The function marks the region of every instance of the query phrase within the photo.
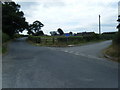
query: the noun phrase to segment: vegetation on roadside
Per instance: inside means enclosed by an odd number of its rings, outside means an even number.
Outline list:
[[[10,39],[9,35],[8,35],[4,33],[2,33],[2,43],[4,43],[10,40]]]
[[[110,45],[109,47],[105,49],[104,53],[110,57],[112,57],[109,59],[120,62],[120,51],[119,53],[120,49],[118,46],[119,45]]]
[[[7,52],[8,48],[7,47],[8,42],[17,38],[23,37],[27,37],[27,35],[14,34],[14,36],[12,38],[8,35],[6,33],[2,33],[2,45],[0,49],[1,49],[1,53],[3,53],[3,54]]]
[[[1,52],[4,53],[7,51],[7,42],[13,39],[21,37],[21,35],[19,35],[19,32],[21,32],[26,29],[27,29],[29,25],[28,26],[28,22],[26,22],[26,20],[24,16],[24,14],[21,10],[20,12],[20,5],[15,3],[16,2],[11,1],[13,2],[4,2],[3,0],[2,5],[2,33],[1,31],[2,35],[1,33],[2,37],[1,35],[2,39]]]
[[[86,36],[68,36],[70,37],[62,36],[31,36],[31,34],[28,38],[28,40],[32,42],[32,43],[36,43],[37,45],[48,46],[61,46],[76,45],[80,45],[91,42],[97,42],[106,40],[110,40],[115,36],[113,35],[104,35],[92,34],[94,35]]]
[[[2,50],[1,50],[3,54],[7,52],[7,43],[10,39],[9,35],[8,35],[4,33],[2,33]]]
[[[20,5],[15,3],[16,2],[2,2],[2,32],[6,33],[8,35],[12,38],[14,38],[14,35],[17,33],[21,32],[25,29],[27,28],[28,24],[26,21],[25,16],[24,18],[24,14],[21,10],[20,12]]]
[[[105,51],[105,55],[106,54],[114,59],[112,59],[112,60],[120,62],[120,23],[117,27],[118,31],[118,34],[117,32],[112,42],[112,46],[111,44]],[[116,20],[119,22],[120,22],[120,19]],[[118,17],[120,17],[119,15]]]
[[[112,44],[107,48],[104,50],[105,55],[107,55],[112,58],[109,58],[114,61],[116,61],[120,62],[120,32],[119,32],[117,33],[116,34],[113,40],[112,39]]]

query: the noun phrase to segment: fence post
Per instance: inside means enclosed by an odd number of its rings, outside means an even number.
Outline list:
[[[52,39],[53,43],[54,45],[54,37],[52,38],[53,40]]]
[[[66,44],[68,44],[68,36],[66,39]]]
[[[38,43],[41,43],[41,38],[39,36],[38,41]]]
[[[47,44],[47,39],[45,39],[45,44]]]

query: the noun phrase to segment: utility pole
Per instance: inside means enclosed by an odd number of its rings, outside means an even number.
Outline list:
[[[101,24],[100,20],[101,16],[99,14],[99,34],[101,34]]]

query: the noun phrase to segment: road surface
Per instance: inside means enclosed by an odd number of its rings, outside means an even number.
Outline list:
[[[92,44],[81,46],[63,48],[47,47],[32,46],[26,42],[25,43],[25,38],[20,38],[9,44],[9,51],[7,54],[3,56],[2,67],[2,87],[5,88],[117,88],[118,86],[118,63],[108,60],[102,57],[101,50],[102,50],[111,44],[111,41],[106,41],[94,44]]]

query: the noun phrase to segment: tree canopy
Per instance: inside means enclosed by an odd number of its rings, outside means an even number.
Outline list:
[[[61,28],[57,28],[59,29],[57,30],[60,35],[63,35],[64,33],[62,29]]]
[[[69,32],[70,35],[73,35],[73,32]]]
[[[32,23],[34,24],[30,24],[28,28],[28,34],[37,35],[35,36],[44,35],[43,30],[42,32],[41,27],[45,26],[39,21],[37,20]]]
[[[20,5],[15,3],[16,2],[3,2],[2,5],[2,31],[10,36],[12,36],[16,33],[21,32],[24,30],[28,27],[28,22],[26,22],[26,20],[24,16],[24,14],[21,10],[20,12]]]

